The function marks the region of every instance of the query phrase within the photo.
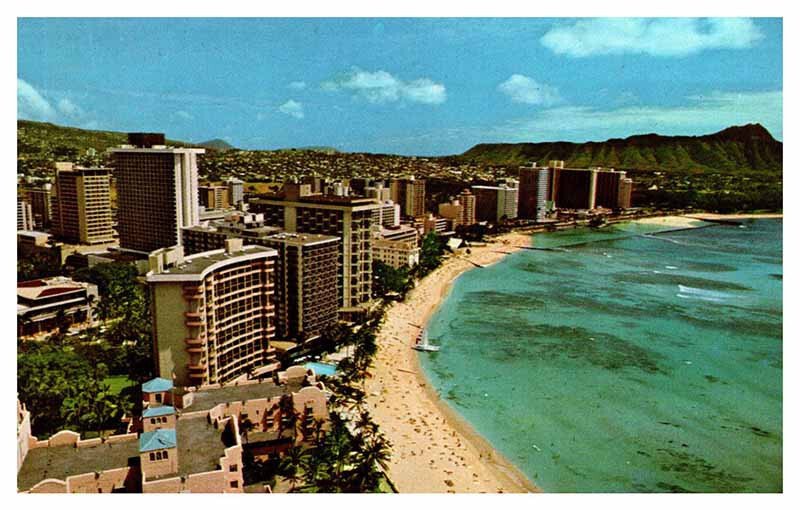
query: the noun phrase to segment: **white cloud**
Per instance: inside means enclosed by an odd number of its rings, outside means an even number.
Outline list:
[[[49,91],[41,92],[23,79],[18,78],[18,118],[22,119],[57,123],[75,126],[87,129],[93,129],[97,127],[97,123],[92,114],[85,111],[77,104],[67,97],[65,92],[57,92]]]
[[[324,82],[321,85],[324,90],[331,91],[349,90],[354,92],[356,97],[360,97],[374,104],[381,104],[400,101],[402,100],[425,104],[442,104],[447,98],[445,86],[428,78],[420,78],[406,82],[383,70],[371,72],[355,68],[350,72],[338,79]]]
[[[303,104],[294,100],[290,99],[283,104],[278,108],[278,111],[298,119],[304,118],[304,111]]]
[[[531,77],[518,74],[513,74],[505,81],[497,86],[498,90],[507,96],[514,102],[536,105],[540,104],[547,106],[554,104],[560,101],[560,97],[557,88],[539,83]]]
[[[35,88],[22,79],[18,79],[18,118],[41,121],[53,121],[57,120],[58,114],[49,101],[42,96]]]
[[[293,81],[288,84],[288,88],[289,88],[293,90],[301,90],[305,89],[307,85],[305,81]]]
[[[62,98],[57,104],[57,108],[60,113],[65,116],[70,117],[80,117],[83,113],[81,108],[67,98]]]
[[[653,132],[664,135],[704,134],[714,132],[730,126],[757,122],[762,124],[778,139],[782,139],[782,91],[762,92],[713,92],[707,95],[687,97],[685,104],[676,106],[629,106],[606,110],[583,106],[568,106],[552,108],[536,113],[533,117],[509,122],[492,130],[488,135],[499,141],[544,141],[567,140],[575,141],[598,140]]]
[[[551,29],[541,38],[541,43],[555,53],[572,57],[584,57],[596,55],[616,55],[630,53],[664,57],[669,56],[687,56],[704,50],[723,49],[740,49],[749,47],[764,36],[752,20],[747,18],[711,18],[707,19],[685,18],[654,18],[650,19],[634,18],[601,18],[581,20],[566,26],[558,26]]]
[[[446,90],[444,85],[436,83],[427,78],[421,78],[406,84],[401,93],[410,101],[426,104],[442,104],[446,99]]]
[[[181,119],[186,120],[192,120],[195,118],[189,112],[182,110],[178,110],[180,111],[175,112],[175,116],[176,116]]]

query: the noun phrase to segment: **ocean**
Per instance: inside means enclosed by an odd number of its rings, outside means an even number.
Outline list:
[[[426,374],[441,396],[487,440],[545,492],[782,492],[782,220],[747,220],[741,227],[717,225],[706,228],[649,234],[664,227],[626,223],[597,230],[583,229],[534,235],[533,247],[553,247],[553,251],[522,250],[487,268],[472,270],[460,276],[428,325],[430,341],[443,347],[438,353],[419,353]]]

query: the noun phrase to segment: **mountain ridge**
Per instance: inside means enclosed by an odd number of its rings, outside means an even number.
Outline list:
[[[564,160],[567,167],[608,166],[622,169],[696,171],[782,171],[782,142],[776,140],[762,125],[756,123],[739,126],[731,126],[715,133],[693,136],[688,135],[668,136],[652,133],[633,135],[626,138],[613,138],[605,141],[571,142],[481,143],[454,157],[462,163],[509,165],[519,165],[534,162],[545,166],[549,160]]]

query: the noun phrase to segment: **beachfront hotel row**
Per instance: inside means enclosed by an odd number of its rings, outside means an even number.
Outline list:
[[[18,402],[18,490],[28,492],[242,492],[242,452],[272,456],[306,440],[312,426],[325,427],[328,393],[311,368],[293,364],[337,323],[358,324],[377,303],[373,290],[374,264],[410,269],[419,264],[422,238],[433,232],[457,248],[470,229],[504,225],[546,228],[630,209],[632,182],[624,172],[603,168],[569,169],[560,161],[521,167],[517,178],[458,188],[440,204],[428,201],[425,179],[410,176],[387,179],[360,178],[328,181],[312,174],[266,193],[248,193],[239,179],[200,185],[197,163],[204,149],[167,147],[163,133],[131,133],[127,144],[110,150],[114,168],[86,168],[66,162],[57,164],[54,183],[21,189],[18,204],[18,256],[52,262],[68,274],[18,282],[18,337],[40,341],[66,326],[75,332],[95,325],[100,296],[95,285],[71,279],[71,272],[111,261],[134,266],[149,294],[155,379],[141,386],[141,413],[127,417],[127,434],[86,440],[66,429],[44,440],[31,436],[29,403]]]

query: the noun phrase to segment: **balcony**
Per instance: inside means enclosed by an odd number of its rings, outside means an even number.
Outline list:
[[[185,320],[185,325],[189,327],[200,327],[203,325],[203,321],[200,319],[191,318],[187,318],[186,322]]]
[[[188,319],[198,319],[202,316],[201,312],[197,311],[188,311],[184,313],[184,316]]]
[[[186,349],[187,352],[192,353],[200,354],[204,351],[202,346],[188,346]]]
[[[195,286],[188,286],[183,288],[183,297],[187,299],[193,299],[191,300],[201,299],[203,295],[203,288]]]
[[[200,371],[205,371],[206,366],[205,363],[191,364],[192,363],[188,364],[188,369],[195,372]]]

